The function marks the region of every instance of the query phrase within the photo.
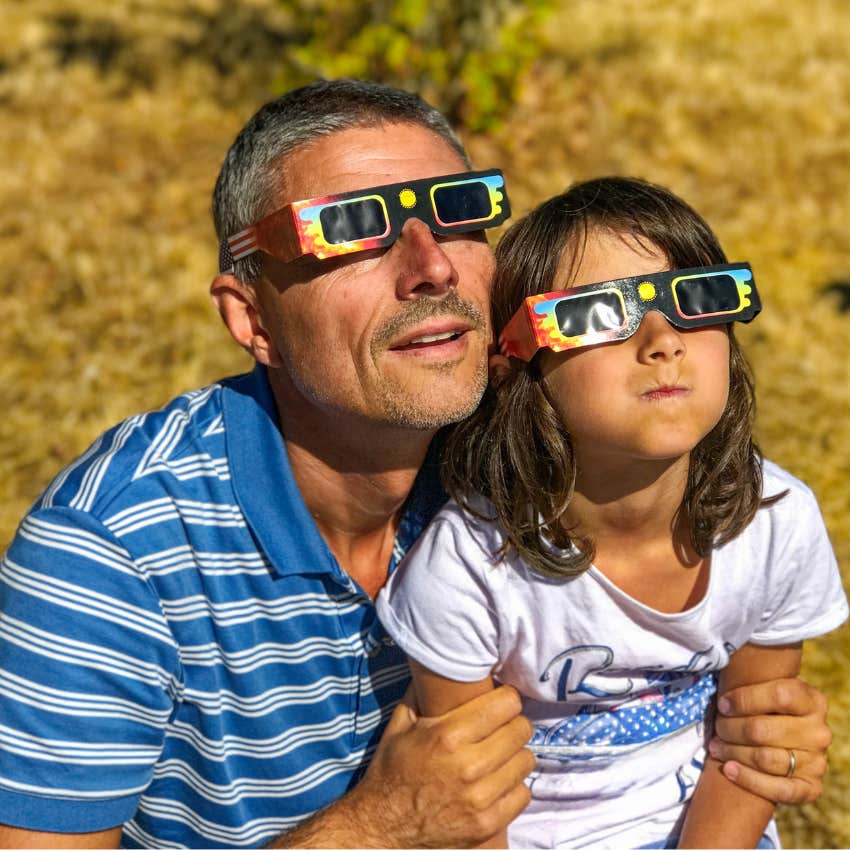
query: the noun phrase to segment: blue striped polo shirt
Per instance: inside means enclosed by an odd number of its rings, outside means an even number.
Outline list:
[[[405,659],[381,628],[372,601],[340,567],[315,526],[293,479],[264,368],[182,395],[157,412],[132,417],[106,433],[51,483],[22,523],[0,566],[0,822],[31,829],[64,832],[96,831],[124,823],[123,846],[258,846],[339,797],[359,779],[409,678]],[[444,501],[433,456],[418,477],[400,523],[391,568]]]

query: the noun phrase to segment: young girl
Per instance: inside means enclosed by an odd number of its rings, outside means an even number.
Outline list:
[[[847,616],[847,603],[819,509],[808,487],[761,456],[753,440],[754,387],[731,323],[753,319],[761,305],[747,264],[729,265],[711,229],[686,203],[660,187],[633,179],[607,178],[574,185],[513,226],[498,246],[492,305],[502,353],[491,358],[494,383],[476,414],[456,428],[446,448],[445,480],[452,497],[379,597],[379,614],[394,639],[410,656],[419,708],[427,715],[440,713],[503,682],[517,687],[535,731],[531,746],[539,761],[531,781],[532,802],[508,830],[512,847],[749,847],[778,845],[771,804],[731,784],[704,746],[713,725],[705,717],[715,690],[798,673],[802,640],[836,628]],[[506,836],[497,834],[487,846],[505,846]]]

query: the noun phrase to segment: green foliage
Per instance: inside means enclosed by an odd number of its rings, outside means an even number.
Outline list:
[[[347,76],[381,81],[416,92],[444,111],[455,125],[475,130],[489,129],[500,123],[514,101],[521,77],[540,50],[542,22],[557,5],[556,0],[381,0],[364,4],[362,0],[278,0],[290,16],[297,44],[285,53],[280,89],[321,77]]]

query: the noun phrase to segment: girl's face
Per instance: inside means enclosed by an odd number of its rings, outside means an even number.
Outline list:
[[[580,470],[589,471],[596,465],[602,468],[618,460],[671,460],[687,455],[718,422],[725,408],[729,390],[729,338],[725,324],[682,331],[670,324],[663,315],[653,310],[645,315],[636,333],[626,340],[559,353],[543,350],[539,356],[546,394],[570,434]],[[602,230],[589,233],[585,250],[568,286],[575,286],[665,270],[670,266],[657,247],[641,244],[631,236]],[[561,260],[557,285],[569,279],[572,257],[568,248]]]

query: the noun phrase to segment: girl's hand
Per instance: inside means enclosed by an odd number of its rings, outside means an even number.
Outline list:
[[[727,778],[743,788],[776,803],[797,804],[812,802],[820,796],[827,767],[826,751],[833,738],[827,722],[827,701],[822,692],[798,678],[786,678],[734,688],[719,697],[715,736],[708,747],[713,757],[724,762],[723,771]],[[788,777],[791,749],[794,753],[796,763],[792,774]]]

